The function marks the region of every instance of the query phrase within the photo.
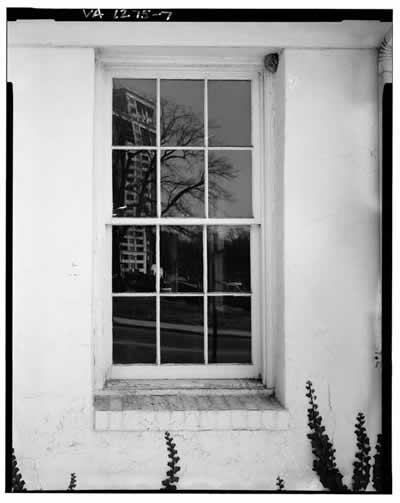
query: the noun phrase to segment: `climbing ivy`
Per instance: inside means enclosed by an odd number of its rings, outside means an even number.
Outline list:
[[[283,479],[278,475],[276,480],[276,484],[277,490],[278,492],[282,492],[285,488],[285,483]]]
[[[333,445],[328,436],[325,432],[325,428],[322,424],[322,418],[319,412],[316,400],[315,390],[313,389],[311,381],[307,381],[306,386],[306,396],[309,400],[308,417],[308,425],[311,431],[307,436],[311,440],[312,452],[314,454],[313,469],[318,475],[323,487],[332,491],[342,493],[350,491],[342,481],[343,476],[338,469],[336,464],[335,451]]]
[[[354,492],[361,492],[366,490],[370,481],[371,464],[370,450],[371,452],[370,442],[365,425],[366,419],[363,413],[359,412],[356,418],[355,431],[357,448],[353,465],[352,487],[350,490],[343,482],[343,477],[336,465],[335,452],[333,445],[325,431],[320,413],[316,402],[317,398],[311,381],[306,381],[306,396],[309,400],[308,417],[308,425],[311,431],[307,436],[311,440],[312,452],[314,454],[313,469],[318,475],[322,485],[327,489],[331,491],[341,493],[353,491]],[[372,480],[374,489],[380,493],[382,490],[382,435],[378,435],[376,447],[376,453],[374,457],[374,464],[372,468]]]
[[[12,449],[12,477],[11,492],[26,492],[27,490],[25,487],[25,483],[18,467],[17,460],[14,453],[14,449]]]
[[[382,468],[383,464],[382,455],[382,445],[383,439],[382,434],[378,434],[376,446],[375,450],[376,452],[374,456],[374,463],[372,473],[372,482],[374,489],[378,492],[383,492]]]
[[[70,478],[70,482],[67,491],[74,491],[75,487],[76,489],[77,481],[76,475],[75,473],[71,473]]]
[[[371,450],[369,438],[366,431],[365,425],[365,418],[364,414],[360,412],[357,416],[357,421],[355,427],[355,431],[357,442],[357,451],[355,455],[356,459],[353,464],[353,468],[352,487],[353,491],[357,492],[366,490],[370,480],[370,471],[371,467],[370,460],[370,450]]]
[[[167,478],[162,481],[163,488],[160,489],[163,491],[175,491],[177,488],[175,484],[179,481],[179,477],[176,475],[180,468],[178,465],[180,459],[177,455],[178,453],[176,449],[175,450],[176,445],[173,441],[173,439],[168,430],[165,434],[165,438],[167,446],[169,460],[168,464],[169,470],[167,470]]]

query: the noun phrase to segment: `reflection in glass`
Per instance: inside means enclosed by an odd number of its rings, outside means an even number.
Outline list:
[[[161,145],[174,146],[198,146],[204,144],[204,81],[198,80],[161,80],[160,85],[161,119]]]
[[[209,146],[251,146],[251,81],[208,80],[208,124]]]
[[[112,154],[113,164],[113,217],[136,217],[157,216],[156,197],[156,151],[140,150],[127,151],[121,150],[114,150]]]
[[[203,310],[203,297],[173,297],[167,298],[165,297],[160,299],[160,316],[161,322],[160,331],[161,353],[161,363],[204,363],[204,341]]]
[[[156,302],[155,297],[113,297],[113,364],[156,363]]]
[[[184,150],[167,150],[161,152],[161,201],[162,209],[161,213],[163,217],[204,217],[204,154],[202,151]]]
[[[222,292],[226,291],[235,292],[250,292],[250,226],[227,226],[210,226],[207,228],[208,254],[208,292]]]
[[[252,184],[251,151],[213,151],[209,153],[208,169],[209,193],[209,217],[216,217],[233,218],[238,217],[252,217]]]
[[[156,80],[140,79],[113,79],[113,124],[112,129],[113,145],[120,146],[128,145],[143,146],[156,145]]]
[[[155,292],[156,265],[156,255],[155,251],[156,237],[155,226],[114,226],[112,233],[112,275],[113,273],[112,284],[113,292]]]
[[[161,292],[198,292],[202,291],[203,285],[203,260],[202,233],[203,231],[201,226],[186,226],[182,227],[174,226],[162,226],[160,236],[160,252],[161,268],[160,272],[161,280]]]
[[[235,296],[225,296],[221,297],[208,297],[208,359],[209,363],[251,363],[251,301],[250,297]]]

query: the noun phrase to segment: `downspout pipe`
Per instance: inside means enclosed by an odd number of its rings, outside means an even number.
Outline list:
[[[382,443],[382,457],[381,461],[382,473],[381,484],[383,493],[391,494],[393,485],[392,476],[392,458],[391,454],[392,438],[392,300],[390,295],[392,282],[392,240],[390,236],[392,229],[392,194],[393,182],[392,173],[393,169],[392,160],[393,135],[392,130],[392,62],[393,46],[392,41],[393,33],[391,29],[384,38],[379,48],[378,55],[379,115],[379,180],[380,188],[379,192],[380,214],[380,241],[381,289],[390,294],[380,301],[379,346],[379,353],[381,388],[381,400],[382,410],[381,421]]]
[[[378,97],[379,115],[379,210],[380,218],[382,215],[382,128],[382,116],[383,92],[385,84],[392,84],[393,74],[393,28],[391,28],[384,37],[378,49],[378,89],[379,93]],[[379,367],[381,363],[382,345],[382,314],[381,273],[380,275],[377,294],[376,312],[375,343],[375,364]],[[380,265],[382,262],[382,222],[380,222]]]

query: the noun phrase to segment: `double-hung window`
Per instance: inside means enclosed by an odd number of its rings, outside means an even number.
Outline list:
[[[108,222],[109,235],[112,317],[112,378],[232,378],[259,377],[261,370],[261,352],[262,312],[261,248],[263,225],[261,205],[263,184],[260,166],[260,135],[261,81],[258,72],[190,69],[185,71],[152,72],[147,70],[128,72],[121,70],[111,76],[109,89],[112,94],[112,152],[110,156],[112,175],[112,215]]]

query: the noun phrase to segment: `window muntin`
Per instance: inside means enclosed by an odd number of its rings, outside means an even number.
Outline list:
[[[116,154],[137,152],[136,159],[141,159],[144,152],[153,154],[151,163],[131,174],[129,164],[125,160],[125,179],[133,180],[127,190],[136,189],[128,200],[138,201],[136,194],[141,180],[147,175],[147,199],[142,196],[142,205],[133,210],[131,206],[114,201],[117,190],[113,191],[113,227],[150,228],[155,239],[146,241],[155,244],[155,262],[151,246],[146,247],[152,258],[139,256],[136,243],[132,243],[130,264],[145,264],[136,276],[125,273],[126,279],[113,277],[113,284],[126,286],[113,289],[113,298],[136,299],[143,292],[156,303],[156,364],[159,368],[168,363],[200,365],[214,364],[254,364],[254,328],[260,326],[254,315],[256,302],[251,301],[254,294],[250,269],[256,267],[253,259],[260,223],[254,216],[253,205],[257,202],[254,192],[254,158],[252,105],[254,82],[251,78],[225,81],[220,79],[118,79],[115,88],[120,95],[121,81],[128,90],[145,92],[147,99],[156,81],[156,97],[154,101],[156,145],[149,147],[147,143],[137,144],[124,138],[125,144],[113,144],[113,159]],[[238,108],[243,117],[243,122],[236,132],[224,125],[218,138],[215,116],[222,114],[220,105],[210,122],[210,105],[220,98],[221,92],[227,94],[224,98],[225,106]],[[116,258],[123,256],[121,246],[113,245],[113,270],[121,271],[121,267],[115,266]],[[173,128],[168,121],[168,106],[178,112],[178,120]],[[113,361],[115,365],[149,363],[132,357],[132,361]],[[233,321],[238,312],[246,327],[239,330]],[[133,330],[130,344],[144,345],[139,329],[136,343]],[[240,97],[248,108],[245,112],[234,102]],[[113,186],[121,187],[121,174],[117,182],[114,167]],[[179,309],[183,317],[192,321],[184,323],[177,310],[173,323],[174,308]],[[178,102],[176,107],[165,102],[172,97]],[[230,111],[228,117],[239,119],[238,113]],[[113,109],[113,126],[119,122],[114,119],[119,111]],[[168,138],[166,125],[170,125],[171,139]],[[235,271],[234,262],[244,260]],[[192,239],[184,238],[192,232]],[[189,126],[182,118],[186,115]],[[118,136],[113,130],[113,139]],[[229,101],[229,90],[233,97]],[[150,90],[142,88],[147,84]]]

